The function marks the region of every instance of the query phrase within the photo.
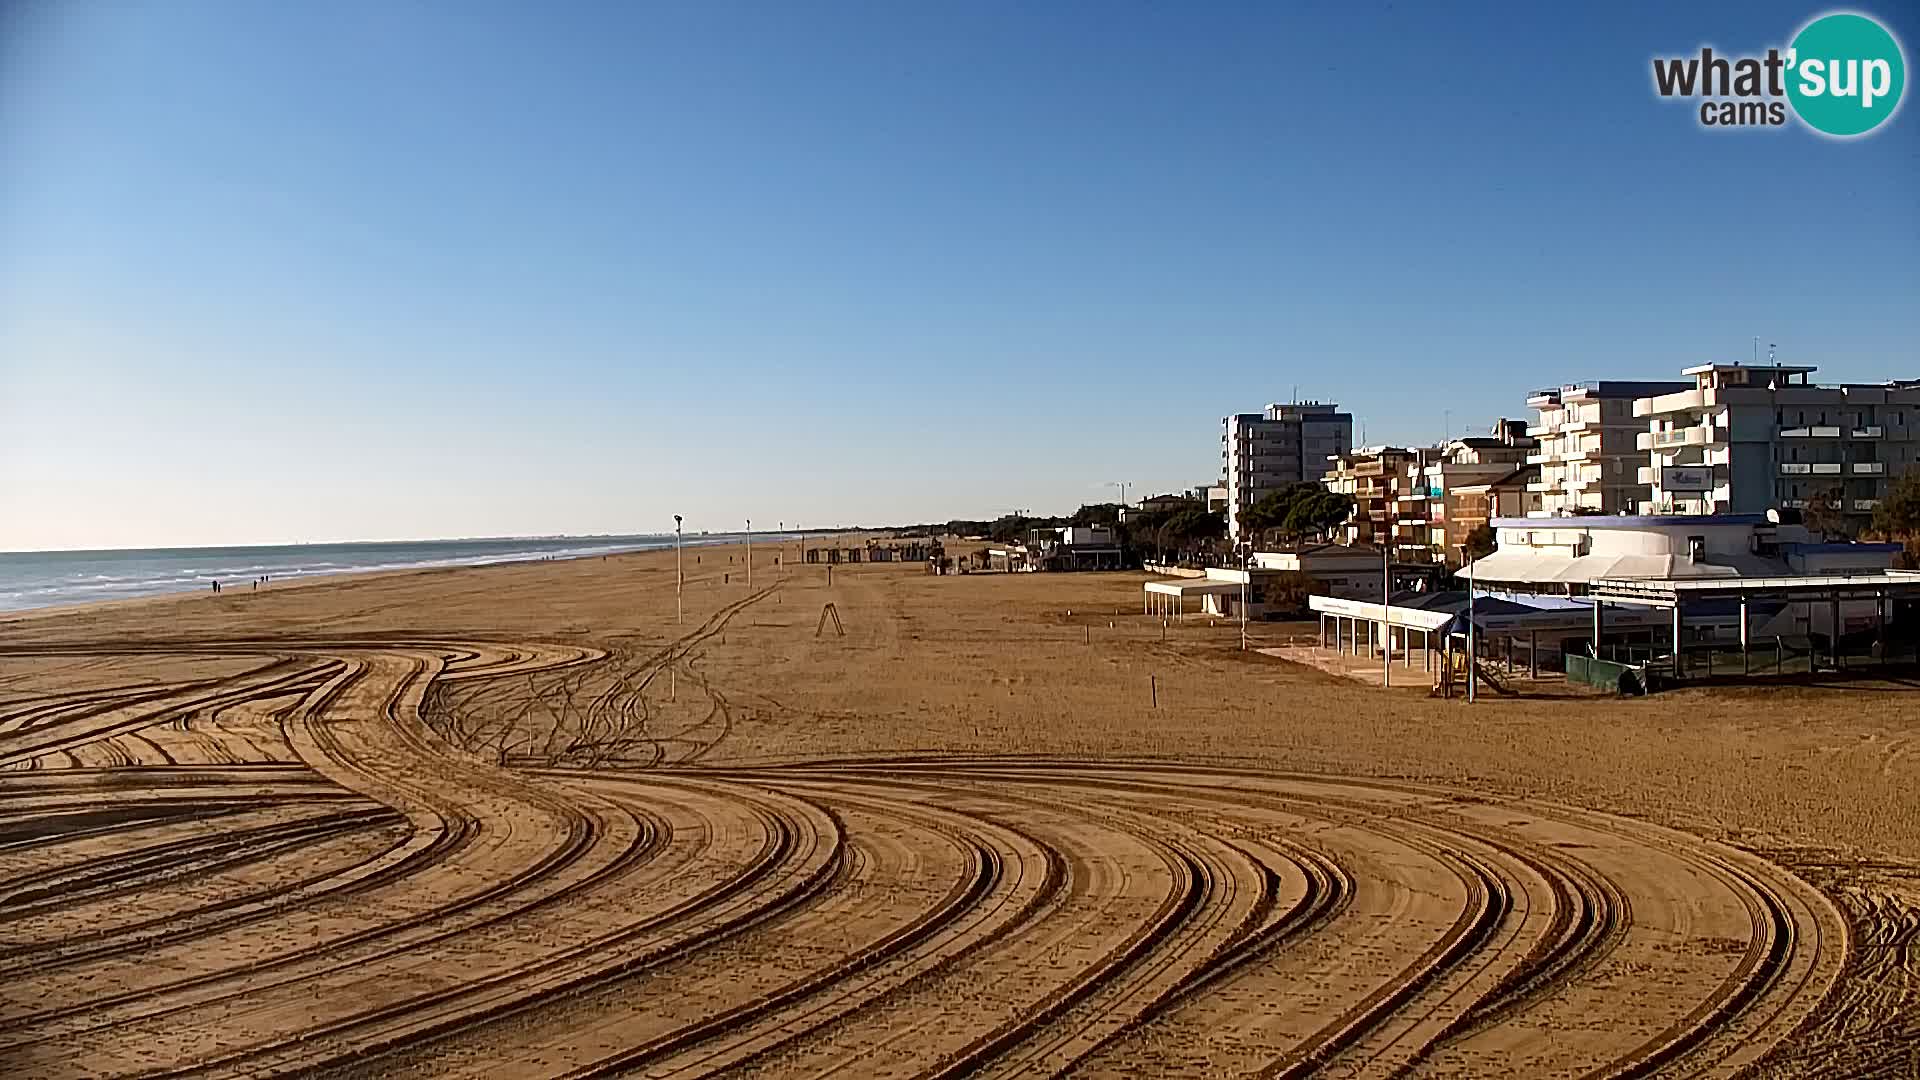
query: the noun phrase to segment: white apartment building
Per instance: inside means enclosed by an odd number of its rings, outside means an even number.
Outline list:
[[[1920,461],[1920,380],[1820,387],[1809,380],[1815,367],[1776,365],[1761,367],[1707,364],[1684,370],[1693,383],[1678,391],[1642,397],[1634,402],[1633,413],[1647,428],[1637,435],[1637,444],[1650,460],[1639,468],[1639,479],[1649,487],[1639,511],[1646,514],[1748,514],[1776,508],[1805,510],[1823,505],[1837,511],[1853,526],[1864,525],[1897,476]]]
[[[1256,504],[1263,496],[1300,482],[1320,482],[1331,468],[1331,459],[1351,450],[1353,418],[1333,403],[1303,402],[1269,405],[1263,413],[1237,414],[1223,418],[1222,453],[1229,537],[1237,544],[1242,536],[1238,513]]]
[[[1526,463],[1539,465],[1542,475],[1527,488],[1541,496],[1539,508],[1528,511],[1532,517],[1635,513],[1650,496],[1650,486],[1640,475],[1646,451],[1638,445],[1637,436],[1645,433],[1647,423],[1634,415],[1635,400],[1690,390],[1690,383],[1606,380],[1575,383],[1530,393],[1526,404],[1539,412],[1538,423],[1526,431],[1540,443]]]

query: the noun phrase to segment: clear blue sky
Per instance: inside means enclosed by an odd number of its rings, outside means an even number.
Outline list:
[[[1669,377],[1692,362],[1747,359],[1753,334],[1837,381],[1920,375],[1920,114],[1911,102],[1875,137],[1841,144],[1789,129],[1715,134],[1651,91],[1650,56],[1782,45],[1819,7],[1760,3],[1611,5],[951,4],[212,3],[6,4],[0,23],[0,549],[670,529],[676,511],[694,528],[899,521],[1070,509],[1132,480],[1134,493],[1179,489],[1217,477],[1219,417],[1299,394],[1347,404],[1375,442],[1428,439],[1523,412],[1529,387],[1596,377]],[[1917,53],[1920,21],[1905,4],[1876,13]]]

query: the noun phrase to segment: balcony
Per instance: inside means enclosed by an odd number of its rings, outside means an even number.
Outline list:
[[[1808,506],[1808,501],[1804,499],[1785,499],[1780,501],[1783,508],[1805,510]]]
[[[1691,425],[1668,430],[1643,432],[1636,434],[1636,448],[1640,450],[1662,449],[1689,446],[1705,446],[1725,441],[1724,437],[1711,428],[1701,425]]]
[[[1781,474],[1786,475],[1803,475],[1810,474],[1812,470],[1810,463],[1804,463],[1782,462],[1779,467]]]
[[[1811,471],[1813,475],[1839,475],[1842,471],[1842,464],[1837,462],[1817,462],[1812,464]]]
[[[1881,500],[1875,499],[1854,499],[1851,503],[1853,510],[1861,512],[1873,512],[1879,505]]]
[[[1857,439],[1878,439],[1884,437],[1884,429],[1881,425],[1870,426],[1853,428],[1850,433],[1851,437]]]
[[[1851,472],[1856,475],[1883,475],[1885,471],[1885,462],[1854,462],[1851,467]]]
[[[1841,433],[1841,428],[1837,426],[1828,426],[1822,425],[1779,429],[1778,434],[1780,438],[1839,438]]]
[[[1636,481],[1637,485],[1651,485],[1657,482],[1659,470],[1657,467],[1642,466],[1637,468]]]
[[[1554,460],[1555,454],[1551,453],[1538,453],[1528,455],[1525,459],[1525,464],[1544,464]]]
[[[1634,399],[1632,406],[1632,415],[1637,418],[1673,412],[1704,409],[1718,404],[1714,388],[1707,387],[1648,398]]]

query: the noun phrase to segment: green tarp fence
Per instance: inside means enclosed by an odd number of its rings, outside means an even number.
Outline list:
[[[1565,655],[1565,670],[1568,680],[1615,692],[1638,695],[1646,693],[1647,685],[1643,671],[1640,667],[1571,653]]]

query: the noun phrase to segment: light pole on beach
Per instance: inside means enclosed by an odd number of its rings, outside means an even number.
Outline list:
[[[1467,563],[1468,585],[1467,667],[1467,699],[1469,703],[1475,703],[1476,677],[1475,652],[1476,648],[1474,591],[1474,562]]]
[[[1242,545],[1241,560],[1243,569],[1240,612],[1240,651],[1248,651],[1248,636],[1247,627],[1250,579],[1253,562],[1252,545],[1250,543]]]
[[[676,541],[676,622],[682,621],[682,597],[684,586],[684,579],[682,553],[682,516],[675,514],[674,518],[676,525],[675,529]]]
[[[751,518],[746,520],[746,551],[747,573],[747,585],[751,590],[752,582],[752,554],[751,545],[752,539]]]
[[[1392,538],[1389,532],[1387,543],[1383,544],[1383,604],[1382,621],[1384,641],[1383,658],[1383,687],[1390,687],[1392,648],[1391,615],[1391,576],[1390,557]]]

